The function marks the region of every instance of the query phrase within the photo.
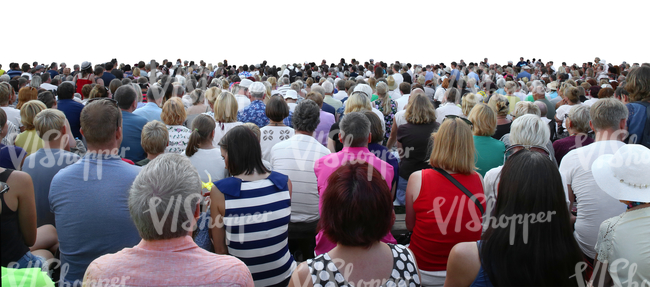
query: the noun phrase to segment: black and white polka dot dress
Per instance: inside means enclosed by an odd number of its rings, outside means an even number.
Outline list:
[[[393,254],[393,268],[390,278],[380,286],[385,287],[420,287],[420,279],[416,268],[415,259],[405,246],[401,245],[388,244]],[[351,287],[356,286],[351,282],[347,282],[342,273],[338,270],[337,265],[344,268],[350,268],[353,266],[341,265],[341,263],[331,259],[327,253],[317,256],[316,258],[307,260],[313,286],[316,287]],[[365,284],[371,284],[374,286],[380,285],[369,282],[362,282]],[[349,270],[343,270],[343,272],[349,272]]]

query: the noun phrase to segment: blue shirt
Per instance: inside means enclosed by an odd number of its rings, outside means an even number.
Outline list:
[[[531,74],[525,71],[520,72],[517,76],[517,80],[524,78],[528,78],[530,81],[531,77]]]
[[[399,163],[397,159],[394,154],[389,151],[386,147],[380,144],[376,143],[368,143],[368,150],[380,159],[386,162],[392,166],[394,170],[393,184],[396,185],[399,178]]]
[[[22,170],[31,176],[33,183],[35,199],[37,220],[37,227],[47,224],[55,225],[55,220],[54,215],[50,209],[49,198],[50,187],[53,177],[62,169],[78,161],[81,158],[76,154],[60,149],[49,149],[43,148],[27,157],[23,165]]]
[[[104,86],[107,87],[108,87],[111,81],[116,78],[112,73],[108,72],[105,71],[102,75],[101,78],[104,82]]]
[[[454,79],[457,81],[458,81],[460,77],[460,71],[457,69],[453,69],[451,72],[451,76],[456,78]]]
[[[81,112],[84,107],[84,105],[75,101],[71,99],[61,99],[63,100],[58,100],[57,105],[57,109],[64,113],[69,122],[72,133],[75,138],[81,139],[82,135],[80,131],[80,116]]]
[[[425,74],[425,81],[428,81],[433,79],[434,75],[435,74],[431,71],[427,71]]]
[[[480,81],[478,74],[473,71],[471,71],[468,75],[468,77],[473,78],[475,79],[477,84],[481,82]]]
[[[627,123],[629,135],[629,144],[637,144],[641,143],[645,126],[647,119],[647,108],[641,104],[634,102],[636,103],[629,103],[626,105],[629,111],[629,115],[627,119]]]
[[[61,279],[70,282],[82,279],[89,264],[95,259],[105,254],[117,252],[127,247],[133,247],[141,241],[140,236],[131,218],[128,206],[129,189],[142,168],[125,163],[118,156],[102,155],[99,159],[96,153],[87,153],[82,159],[58,172],[52,180],[49,197],[51,211],[55,214],[55,220],[57,228],[61,263],[70,267],[65,277],[62,271]]]
[[[120,149],[120,154],[125,158],[135,162],[142,160],[147,156],[141,145],[141,135],[143,127],[147,123],[147,119],[141,116],[122,110],[123,130],[123,137]]]
[[[16,146],[11,146],[0,144],[0,167],[8,169],[20,170],[20,165],[22,161],[26,156],[26,151],[20,147]]]
[[[260,100],[253,100],[249,106],[245,107],[242,111],[238,113],[238,121],[245,123],[250,122],[255,124],[261,128],[269,124],[270,120],[266,115],[265,111],[266,107],[264,103]],[[292,123],[291,123],[293,112],[290,112],[288,117],[283,120],[283,123],[287,126],[292,127]]]
[[[55,70],[49,70],[47,71],[50,75],[52,79],[53,78],[58,75],[60,74]]]
[[[326,112],[330,113],[335,116],[336,116],[336,109],[332,106],[326,103],[323,103],[323,105],[321,109],[322,110]]]
[[[148,122],[156,120],[162,122],[161,118],[161,114],[162,110],[157,104],[153,103],[146,103],[143,107],[139,108],[138,108],[132,113],[134,114],[146,118]]]
[[[9,70],[8,72],[7,70],[7,74],[10,76],[10,80],[11,79],[17,76],[21,76],[22,75],[22,71],[20,70]]]

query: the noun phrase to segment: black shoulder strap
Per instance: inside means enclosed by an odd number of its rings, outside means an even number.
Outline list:
[[[457,187],[467,196],[472,200],[473,200],[481,212],[482,215],[486,213],[484,208],[476,196],[473,194],[448,173],[444,170],[436,167],[433,168],[444,176]]]

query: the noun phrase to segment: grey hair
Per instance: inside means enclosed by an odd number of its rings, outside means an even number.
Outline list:
[[[291,84],[290,89],[291,89],[297,92],[297,93],[301,93],[300,92],[302,88],[302,85],[300,83],[296,82],[295,82]]]
[[[597,101],[591,106],[590,113],[591,121],[595,131],[607,129],[611,129],[618,130],[620,121],[628,118],[628,110],[624,104],[619,100],[612,98],[605,98]]]
[[[51,84],[57,86],[61,83],[61,77],[62,76],[59,75],[55,76],[55,77],[51,79]]]
[[[200,200],[201,181],[198,173],[186,156],[179,154],[172,154],[168,153],[159,156],[144,167],[134,181],[131,187],[128,201],[129,211],[142,239],[147,240],[159,240],[177,238],[185,236],[192,230],[189,221],[193,220],[197,205]],[[172,211],[177,209],[181,212],[165,212],[168,210]]]
[[[132,83],[131,84],[136,93],[136,100],[138,103],[142,102],[143,98],[142,90],[140,86],[138,84]]]
[[[590,107],[586,105],[576,105],[571,108],[567,116],[570,120],[572,127],[579,132],[583,133],[587,133],[590,131],[590,127],[589,123],[591,119],[590,116]]]
[[[38,89],[42,83],[42,81],[41,77],[37,76],[33,76],[31,81],[30,86]]]
[[[377,82],[376,88],[377,94],[383,96],[387,95],[388,90],[388,86],[387,84],[383,82],[379,82],[378,84]]]
[[[550,131],[548,125],[538,116],[531,114],[527,114],[515,119],[512,124],[509,139],[511,144],[528,145],[536,145],[545,147],[550,138]]]
[[[329,81],[325,81],[322,85],[323,88],[326,94],[330,94],[332,93],[334,88],[332,83]]]
[[[325,90],[322,86],[314,84],[313,86],[312,84],[311,90],[312,92],[316,92],[320,94],[324,99],[325,95]],[[314,86],[315,85],[317,86]]]
[[[364,146],[367,144],[370,133],[371,124],[365,114],[361,112],[351,112],[353,113],[346,114],[340,122],[340,134],[343,141],[342,141],[345,147],[359,147]]]
[[[282,80],[282,84],[285,85],[290,84],[290,79],[287,77],[283,77]]]
[[[533,94],[544,95],[545,95],[546,90],[545,89],[543,86],[536,86],[533,90]]]
[[[506,80],[502,78],[501,78],[497,80],[497,84],[496,82],[498,88],[505,88]]]
[[[9,82],[11,80],[9,75],[7,74],[3,74],[5,75],[0,76],[0,82]]]
[[[522,116],[526,114],[533,114],[539,116],[537,117],[541,116],[541,112],[538,106],[536,105],[532,102],[524,101],[519,101],[515,106],[514,112],[513,115],[514,117],[518,117]]]
[[[313,133],[319,124],[320,122],[320,109],[318,105],[312,100],[307,99],[300,102],[296,107],[293,114],[292,120],[293,128],[297,131],[302,131],[310,133]]]

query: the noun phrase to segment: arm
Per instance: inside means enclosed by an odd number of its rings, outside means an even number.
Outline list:
[[[35,201],[33,183],[31,178],[27,173],[21,172],[13,172],[11,181],[17,183],[9,186],[18,191],[16,192],[18,203],[18,214],[20,229],[23,235],[24,243],[29,247],[33,246],[36,241],[37,230]]]
[[[447,267],[446,279],[444,285],[446,287],[466,287],[471,285],[477,276],[481,266],[479,257],[477,244],[474,242],[463,242],[455,245],[450,252]]]
[[[571,211],[574,205],[575,200],[575,196],[573,192],[570,184],[567,185],[567,186],[569,201],[570,201],[569,208],[570,216],[570,220],[571,224],[574,224],[576,220],[576,216],[571,213]]]
[[[406,226],[408,231],[413,231],[415,224],[416,216],[413,207],[414,202],[417,198],[420,192],[422,181],[421,179],[422,175],[422,171],[419,171],[412,173],[408,180],[405,197],[405,220]]]
[[[397,125],[395,121],[393,121],[390,135],[386,145],[387,149],[391,149],[394,145],[396,141],[397,137]]]
[[[211,190],[210,197],[211,203],[210,207],[211,213],[211,220],[210,229],[212,237],[215,253],[220,254],[228,254],[225,238],[225,231],[224,227],[223,218],[225,214],[225,198],[223,194],[214,185]]]
[[[311,281],[311,279],[308,267],[305,261],[296,268],[292,275],[288,286],[291,287],[301,287],[312,286]]]
[[[292,196],[292,183],[290,179],[288,179],[288,190],[290,195],[290,199]]]
[[[328,139],[327,144],[327,148],[329,149],[331,153],[336,153],[335,142],[333,139],[329,138]]]
[[[594,263],[594,270],[590,282],[587,286],[599,287],[614,286],[613,281],[608,271],[608,263],[603,263],[596,259]],[[595,258],[598,258],[598,255],[596,254]]]

